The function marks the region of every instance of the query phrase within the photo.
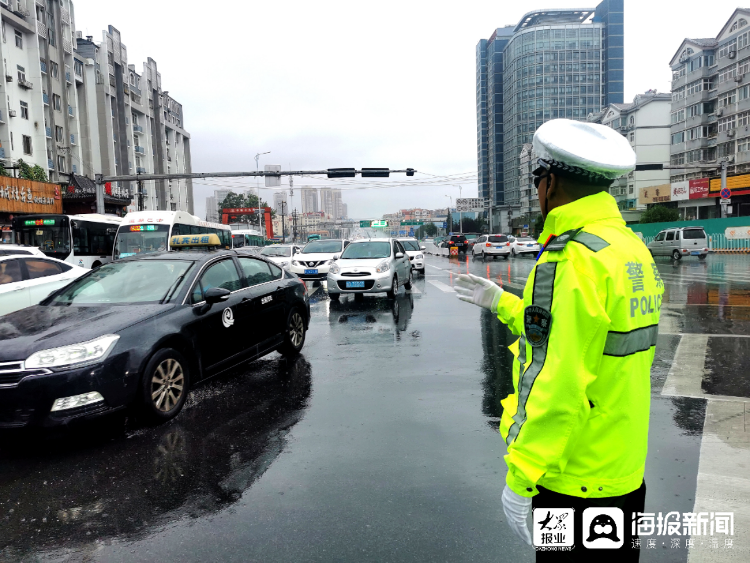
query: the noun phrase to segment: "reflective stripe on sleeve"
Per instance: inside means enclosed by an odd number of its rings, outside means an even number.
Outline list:
[[[604,355],[622,357],[648,350],[657,343],[658,329],[658,324],[643,327],[627,332],[619,332],[609,331],[604,349]]]
[[[516,413],[512,418],[514,422],[508,432],[506,444],[510,444],[517,436],[526,419],[526,405],[532,387],[536,378],[543,368],[547,354],[548,338],[542,346],[532,346],[532,356],[531,363],[524,373],[523,368],[523,363],[521,363],[518,397],[518,405]],[[551,312],[556,268],[557,262],[547,262],[536,266],[532,304],[546,309]],[[522,348],[519,354],[519,361],[526,359],[526,338],[522,337],[521,342]]]
[[[575,235],[572,240],[587,247],[593,252],[597,252],[611,245],[610,244],[598,236],[582,231]]]

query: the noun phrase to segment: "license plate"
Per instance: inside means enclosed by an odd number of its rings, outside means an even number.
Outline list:
[[[346,287],[349,288],[364,288],[365,285],[364,281],[347,281],[346,283]]]
[[[503,247],[499,246],[496,246],[493,248],[497,249],[501,249]]]
[[[314,274],[318,274],[318,269],[305,269],[304,272],[304,274],[309,274],[307,275]]]
[[[527,247],[532,247],[535,245],[533,244],[527,244]]]
[[[695,255],[700,255],[700,251],[693,251],[692,250],[691,255],[697,256]]]

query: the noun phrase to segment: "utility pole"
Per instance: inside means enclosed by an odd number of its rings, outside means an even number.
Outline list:
[[[293,242],[297,242],[297,212],[296,208],[295,208],[292,215],[293,225]]]
[[[143,181],[139,179],[137,182],[137,187],[138,207],[138,211],[143,211],[144,209],[143,198],[144,198],[143,187]]]
[[[461,234],[463,234],[462,225],[462,212],[459,208],[460,233]],[[462,186],[459,185],[459,198],[463,197],[462,196]]]
[[[281,216],[282,222],[282,245],[285,241],[285,202],[281,201],[282,217]]]

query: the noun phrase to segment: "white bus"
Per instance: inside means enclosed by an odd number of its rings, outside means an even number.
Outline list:
[[[238,248],[250,246],[257,246],[259,247],[264,245],[262,236],[259,230],[249,229],[232,229],[231,233],[233,248]]]
[[[41,214],[37,215],[20,215],[13,218],[12,226],[15,243],[37,247],[48,256],[60,259],[80,267],[94,268],[111,261],[115,237],[122,218],[112,215],[90,214],[70,215]]]
[[[123,218],[114,243],[114,260],[138,254],[169,250],[170,237],[174,235],[205,234],[214,233],[218,235],[224,248],[232,248],[231,230],[228,225],[204,221],[197,217],[186,212],[178,211],[141,211],[129,213]]]

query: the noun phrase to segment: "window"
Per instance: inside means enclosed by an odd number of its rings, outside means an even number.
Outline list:
[[[720,158],[733,155],[735,154],[735,144],[734,140],[729,142],[720,144],[717,147],[717,156]]]
[[[25,80],[25,68],[19,65],[17,65],[18,81],[20,82],[24,82]]]
[[[224,259],[212,265],[204,272],[199,283],[194,287],[192,295],[192,302],[195,303],[205,300],[205,292],[209,289],[217,287],[233,291],[239,290],[242,286],[239,274],[232,259]]]
[[[272,272],[268,264],[260,260],[249,258],[240,258],[239,261],[242,270],[249,286],[253,286],[265,283],[278,279],[279,276]]]
[[[22,281],[21,269],[19,260],[7,260],[0,262],[0,285]]]
[[[718,132],[724,132],[735,128],[735,116],[732,116],[724,118],[718,120]]]
[[[678,101],[682,99],[684,99],[686,91],[686,87],[682,87],[677,89],[672,92],[672,101]]]
[[[22,135],[23,152],[27,155],[31,155],[32,153],[32,142],[31,137],[26,135]]]
[[[61,98],[58,94],[53,94],[52,96],[53,102],[53,106],[56,111],[61,111]]]
[[[629,135],[629,139],[631,143],[634,142],[635,138],[635,133],[633,132],[632,131]]]
[[[37,258],[31,258],[27,259],[24,259],[30,279],[35,279],[55,275],[61,274],[62,270],[58,264],[50,261]]]
[[[737,151],[740,152],[746,152],[750,151],[750,137],[746,137],[737,141]]]
[[[55,31],[53,27],[49,27],[48,30],[48,37],[49,45],[53,47],[57,46],[56,45],[56,38]]]
[[[55,129],[55,137],[56,141],[61,142],[65,141],[64,140],[64,131],[62,127],[60,126],[56,126]]]
[[[671,144],[674,145],[682,143],[685,141],[685,131],[681,132],[675,133],[671,135]]]
[[[738,75],[741,75],[747,73],[750,69],[750,57],[743,60],[738,63]]]
[[[65,158],[63,155],[59,155],[57,158],[58,172],[62,173],[66,173],[66,167]]]
[[[20,104],[21,113],[21,117],[28,120],[29,118],[28,108],[28,104],[25,102],[21,101]]]
[[[682,109],[678,111],[671,114],[671,120],[672,124],[673,124],[684,121],[685,119],[685,109]]]
[[[54,78],[58,78],[59,76],[59,64],[55,62],[50,62],[50,72],[52,77]]]
[[[703,63],[703,58],[701,57],[697,57],[689,62],[687,66],[688,68],[688,72],[692,72],[702,67]]]
[[[675,165],[681,165],[685,164],[685,153],[678,153],[680,154],[671,155],[670,160],[670,164]]]
[[[718,99],[718,107],[723,108],[736,103],[737,99],[737,90],[732,90],[721,95]]]
[[[15,44],[17,48],[23,49],[23,35],[20,31],[16,30],[15,31]]]
[[[750,97],[750,87],[749,85],[745,85],[738,89],[738,97],[739,101],[745,100],[746,99]]]
[[[719,78],[718,82],[723,83],[732,80],[737,74],[737,69],[736,65],[732,65],[722,70],[719,74]]]
[[[722,46],[719,51],[719,58],[728,56],[729,52],[736,51],[737,43],[736,38],[728,43]]]
[[[744,48],[748,46],[748,33],[746,32],[738,36],[737,41],[737,46],[738,50]]]
[[[670,241],[674,240],[674,231],[668,231],[666,234],[666,241]]]
[[[74,71],[76,75],[81,76],[83,75],[83,65],[82,61],[74,60]]]
[[[737,114],[737,125],[738,127],[750,125],[750,111],[747,111]]]

